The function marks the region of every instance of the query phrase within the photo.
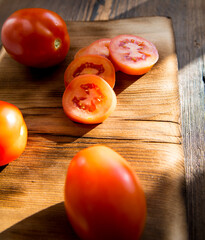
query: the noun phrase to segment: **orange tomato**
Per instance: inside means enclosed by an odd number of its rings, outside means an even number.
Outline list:
[[[141,185],[138,178],[131,168],[126,160],[116,152],[110,148],[100,145],[96,145],[82,150],[75,155],[68,168],[65,185],[65,206],[68,217],[74,229],[79,236],[83,240],[138,240],[142,232],[145,224],[146,212],[146,199]]]
[[[14,105],[7,102],[1,101],[0,102],[0,166],[3,166],[16,159],[22,154],[26,146],[27,140],[27,127],[22,115],[21,111],[15,106]]]

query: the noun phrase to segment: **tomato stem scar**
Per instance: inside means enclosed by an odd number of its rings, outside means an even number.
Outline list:
[[[55,39],[54,44],[55,49],[58,49],[61,45],[61,40],[59,39]]]

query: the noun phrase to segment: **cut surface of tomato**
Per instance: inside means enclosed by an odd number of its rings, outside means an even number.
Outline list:
[[[140,75],[144,74],[149,71],[158,60],[159,56],[157,49],[154,44],[147,40],[141,37],[132,35],[119,35],[117,36],[111,40],[109,47],[110,54],[110,58],[113,63],[116,67],[118,69],[123,72],[127,74],[134,75]]]
[[[64,111],[69,118],[73,121],[88,124],[95,124],[103,122],[114,110],[116,106],[116,102],[117,102],[115,93],[108,83],[105,80],[98,76],[90,74],[84,74],[86,75],[81,75],[73,79],[67,87],[63,95],[62,102]]]
[[[80,57],[81,56],[90,54],[95,55],[99,55],[104,57],[109,58],[109,46],[111,39],[107,38],[103,38],[95,41],[88,46],[80,49],[75,55],[74,58]]]
[[[68,66],[64,74],[64,82],[66,87],[71,81],[71,80],[80,75],[88,74],[92,74],[97,75],[101,77],[113,88],[115,84],[115,70],[113,65],[110,60],[104,57],[97,55],[86,55],[74,59]]]

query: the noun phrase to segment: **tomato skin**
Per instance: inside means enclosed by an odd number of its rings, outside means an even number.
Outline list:
[[[124,240],[135,240],[139,238],[143,230],[146,216],[146,202],[143,190],[137,177],[125,159],[112,149],[102,145],[96,145],[82,150],[75,155],[68,168],[65,184],[65,208],[69,219],[76,233],[84,240],[102,240],[106,239],[111,240],[115,239]]]
[[[22,154],[26,146],[27,142],[27,127],[21,112],[17,107],[12,104],[8,103],[9,102],[0,101],[0,166],[3,166],[16,159]]]
[[[85,55],[75,58],[68,66],[65,71],[64,76],[64,83],[66,88],[69,83],[70,83],[72,79],[79,75],[86,74],[93,74],[97,75],[101,77],[113,88],[114,88],[115,82],[115,69],[111,61],[106,58],[102,56],[96,55],[91,55],[93,54],[89,55]],[[76,70],[79,69],[79,72]],[[88,64],[88,67],[84,67],[87,66]]]
[[[56,13],[46,9],[38,8],[30,8],[26,9],[22,9],[15,12],[4,22],[1,33],[1,37],[3,45],[12,58],[21,63],[28,66],[41,68],[48,67],[55,65],[63,61],[67,54],[70,46],[70,40],[66,24],[62,18]]]
[[[109,47],[110,54],[110,58],[114,65],[116,69],[130,75],[141,75],[147,73],[154,65],[158,60],[159,56],[157,49],[154,44],[147,40],[141,37],[133,35],[118,35],[111,40]]]
[[[100,77],[92,74],[84,74],[74,78],[65,89],[62,99],[62,103],[65,114],[69,117],[72,121],[87,124],[97,124],[102,122],[113,112],[116,107],[117,99],[114,91],[106,81]]]

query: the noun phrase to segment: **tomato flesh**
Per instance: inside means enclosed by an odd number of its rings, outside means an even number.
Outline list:
[[[125,73],[132,75],[140,75],[144,74],[149,71],[158,60],[159,57],[158,52],[154,44],[147,40],[141,37],[130,35],[119,35],[111,40],[109,47],[110,53],[110,58],[113,63],[116,67],[116,68]]]
[[[64,82],[66,87],[69,83],[70,83],[72,79],[80,75],[89,74],[93,74],[101,77],[106,81],[107,81],[109,85],[113,88],[115,84],[115,70],[113,65],[107,58],[97,55],[85,55],[74,59],[68,66],[64,74]]]
[[[100,89],[96,84],[92,83],[85,83],[87,84],[82,84],[81,83],[80,88],[83,89],[86,94],[86,96],[82,96],[80,97],[74,96],[74,98],[72,100],[73,104],[78,108],[92,113],[93,112],[97,109],[97,104],[99,104],[102,100],[103,102],[104,97]],[[90,101],[89,96],[92,95],[92,99]],[[89,103],[86,103],[87,102]]]
[[[67,87],[63,95],[62,101],[64,110],[66,114],[71,120],[82,123],[91,124],[101,123],[103,121],[113,112],[116,106],[116,96],[113,90],[105,80],[98,76],[90,74],[84,74],[86,75],[81,75],[73,79]]]
[[[68,168],[65,185],[65,206],[68,217],[74,229],[81,239],[86,240],[111,240],[115,239],[124,240],[134,240],[139,239],[144,227],[146,215],[146,201],[144,193],[138,178],[124,158],[110,148],[100,145],[96,145],[82,150],[75,155]]]
[[[0,101],[0,166],[3,166],[16,159],[22,154],[26,146],[27,140],[27,127],[22,115],[22,114],[19,109],[15,106],[9,103],[2,101]]]
[[[62,18],[56,13],[46,9],[38,8],[30,8],[26,9],[22,9],[15,12],[4,22],[1,33],[1,37],[3,45],[8,53],[17,61],[28,66],[35,67],[49,67],[57,64],[64,60],[68,52],[70,45],[70,40],[66,24]]]

